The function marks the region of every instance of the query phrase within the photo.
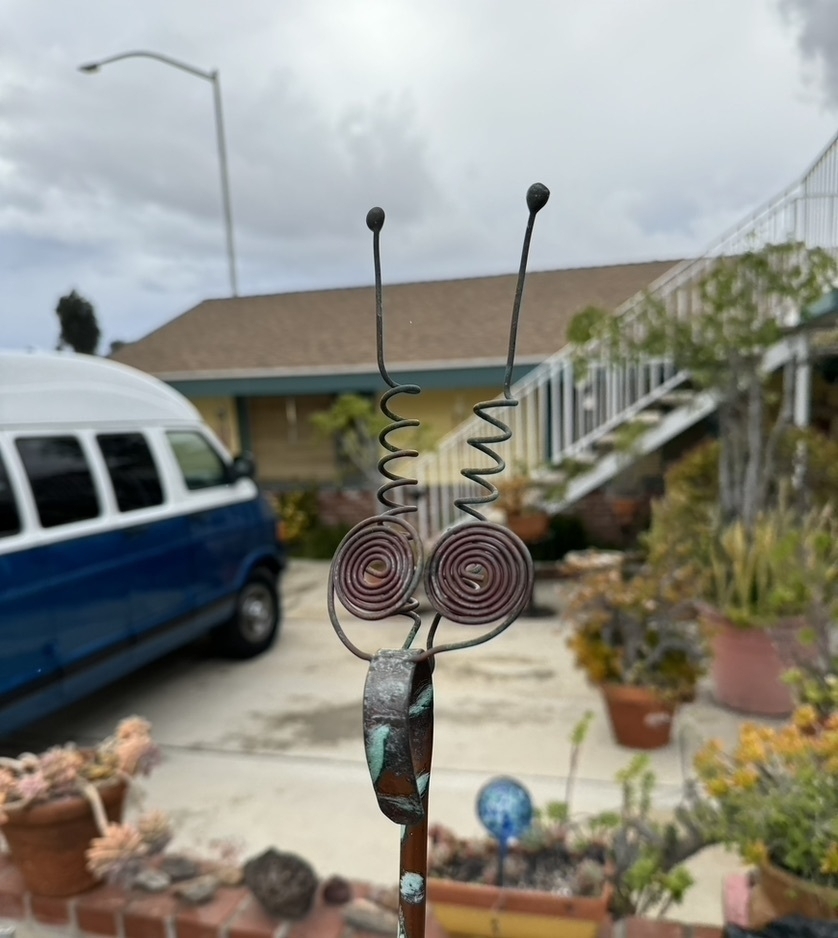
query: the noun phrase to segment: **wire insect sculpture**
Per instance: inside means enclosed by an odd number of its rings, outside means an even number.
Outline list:
[[[401,429],[419,427],[419,420],[401,418],[390,406],[396,396],[421,393],[417,385],[396,383],[385,364],[380,239],[385,217],[382,208],[371,208],[365,220],[373,235],[377,361],[379,372],[387,388],[380,400],[380,409],[389,422],[378,438],[385,451],[377,466],[384,480],[377,493],[382,512],[357,524],[341,542],[331,564],[327,597],[330,620],[342,643],[358,657],[369,662],[363,701],[363,726],[366,757],[379,807],[386,817],[402,826],[399,886],[399,938],[424,938],[426,906],[428,803],[433,737],[433,665],[439,654],[484,643],[511,625],[528,604],[533,584],[533,561],[523,542],[506,527],[486,520],[480,509],[496,501],[499,491],[490,478],[504,471],[505,463],[492,447],[511,439],[511,428],[490,411],[519,405],[511,390],[521,305],[531,238],[536,215],[549,199],[549,190],[539,183],[529,187],[526,199],[529,212],[513,304],[502,398],[476,404],[473,412],[496,431],[493,435],[469,439],[467,443],[492,462],[485,468],[462,468],[461,475],[485,491],[453,501],[466,518],[444,532],[425,561],[423,544],[415,528],[404,519],[418,508],[393,498],[397,491],[416,486],[418,480],[397,475],[388,465],[395,460],[419,456],[416,450],[397,447],[389,437]],[[368,652],[353,644],[339,621],[338,603],[354,617],[372,622],[402,615],[410,622],[409,632],[401,648]],[[444,618],[458,625],[490,627],[469,640],[435,644],[437,632]],[[415,592],[421,581],[433,611],[425,648],[412,647],[422,625]]]

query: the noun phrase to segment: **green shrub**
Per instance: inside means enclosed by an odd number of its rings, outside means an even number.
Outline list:
[[[576,516],[559,514],[551,517],[549,536],[542,542],[527,546],[535,562],[547,562],[562,559],[569,551],[582,550],[588,547],[588,538],[583,524]]]
[[[318,523],[319,513],[317,491],[312,489],[296,489],[271,493],[270,497],[281,524],[283,541],[290,546],[297,544],[309,529]]]
[[[324,525],[317,522],[305,531],[295,546],[293,551],[294,555],[304,559],[323,560],[331,560],[341,541],[352,527],[346,524],[332,525]]]

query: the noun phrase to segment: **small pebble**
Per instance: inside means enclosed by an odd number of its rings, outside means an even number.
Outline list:
[[[351,884],[345,878],[335,875],[333,875],[324,882],[322,888],[322,895],[324,903],[331,906],[342,905],[348,902],[352,899],[353,892]]]
[[[208,874],[186,881],[182,881],[173,888],[172,892],[191,904],[198,905],[209,902],[215,895],[219,885],[218,879],[214,875]]]
[[[400,900],[398,887],[392,886],[390,887],[380,887],[373,890],[370,899],[379,906],[393,912],[398,912]]]
[[[164,856],[159,865],[160,869],[169,876],[173,882],[185,880],[193,879],[201,875],[202,870],[198,863],[184,856],[174,854]]]
[[[161,892],[165,890],[170,886],[172,881],[170,876],[162,871],[150,868],[144,868],[137,873],[131,880],[131,886],[149,892]]]
[[[397,933],[399,923],[397,915],[390,911],[383,909],[370,900],[360,899],[355,899],[345,907],[343,914],[345,922],[349,925],[362,931],[391,936]]]
[[[218,865],[212,872],[223,886],[235,886],[241,884],[244,878],[243,870],[238,866],[227,864],[222,865]]]

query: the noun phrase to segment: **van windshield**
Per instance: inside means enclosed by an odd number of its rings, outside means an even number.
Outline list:
[[[205,438],[200,433],[189,431],[169,431],[167,435],[172,449],[181,471],[186,487],[191,491],[226,485],[231,482],[227,466]]]

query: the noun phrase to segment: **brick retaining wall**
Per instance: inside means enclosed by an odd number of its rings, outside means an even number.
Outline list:
[[[382,938],[375,933],[353,928],[344,919],[344,907],[326,905],[319,899],[306,919],[295,922],[279,920],[267,914],[245,886],[220,887],[214,899],[203,905],[193,906],[169,893],[151,894],[105,884],[89,892],[67,899],[40,897],[27,893],[18,870],[6,856],[0,855],[0,919],[27,921],[64,929],[71,936],[106,936],[110,938]],[[440,926],[429,916],[426,938],[447,938]],[[354,884],[354,898],[362,898],[369,894],[369,886]]]

